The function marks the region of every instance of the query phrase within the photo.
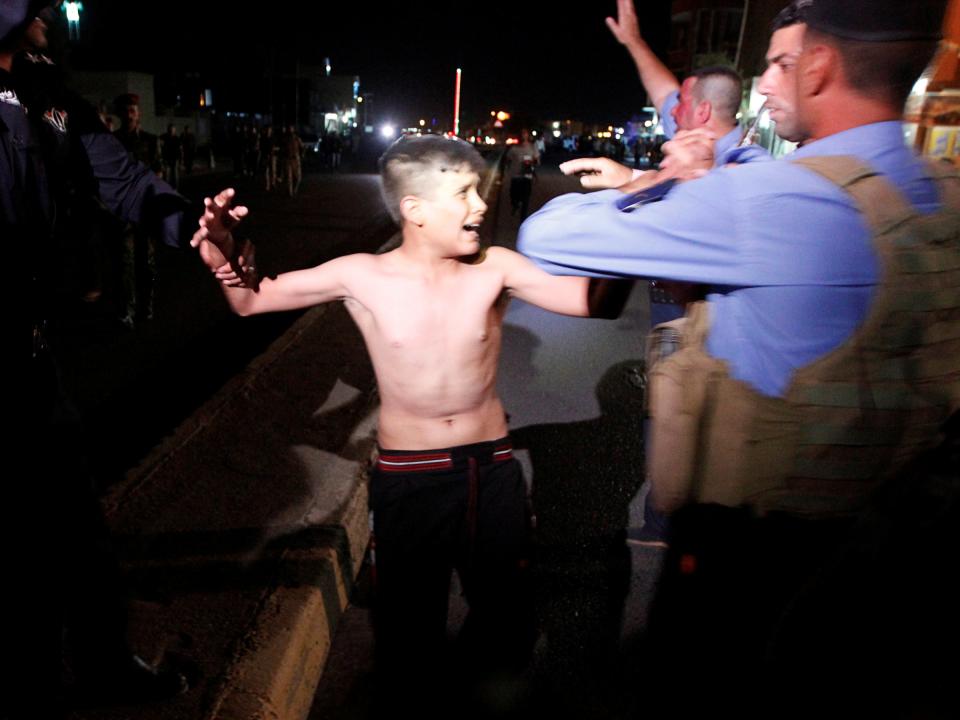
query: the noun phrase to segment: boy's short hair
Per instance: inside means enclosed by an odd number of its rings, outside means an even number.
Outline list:
[[[482,175],[487,168],[484,160],[472,145],[458,138],[439,135],[403,136],[393,143],[379,160],[382,194],[389,213],[396,222],[401,223],[400,202],[403,197],[410,195],[427,197],[436,183],[431,177],[432,173],[465,170]]]

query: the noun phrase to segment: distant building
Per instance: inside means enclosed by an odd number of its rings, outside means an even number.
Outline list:
[[[681,79],[697,68],[712,65],[736,66],[744,14],[745,0],[673,0],[670,39],[667,60],[668,67]]]
[[[142,127],[147,131],[156,135],[162,135],[170,124],[175,124],[181,133],[184,125],[190,125],[200,144],[208,143],[211,134],[212,94],[208,91],[198,92],[196,98],[192,98],[190,104],[182,103],[175,108],[160,108],[156,102],[155,78],[153,74],[130,71],[72,71],[70,75],[70,87],[111,118],[113,129],[118,129],[122,122],[114,105],[114,99],[128,93],[138,95]]]

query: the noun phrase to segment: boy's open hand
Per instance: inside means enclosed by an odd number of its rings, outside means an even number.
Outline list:
[[[200,229],[193,235],[190,245],[198,248],[203,240],[207,240],[217,246],[223,253],[225,257],[229,259],[233,253],[231,232],[249,212],[245,206],[232,207],[231,202],[236,192],[231,188],[227,188],[212,198],[204,198],[205,210],[199,221]]]

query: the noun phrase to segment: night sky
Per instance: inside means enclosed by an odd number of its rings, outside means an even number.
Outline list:
[[[72,64],[89,68],[138,70],[148,72],[199,72],[226,97],[237,97],[268,71],[294,67],[295,62],[320,65],[329,56],[335,74],[360,75],[363,92],[372,93],[378,118],[408,125],[420,117],[452,116],[455,67],[463,68],[462,116],[469,119],[499,108],[536,119],[571,118],[605,122],[623,120],[641,107],[645,99],[631,60],[606,27],[603,19],[617,10],[614,0],[584,3],[580,9],[559,11],[544,3],[492,3],[468,13],[433,3],[425,10],[386,10],[381,4],[345,3],[332,10],[327,3],[260,2],[261,14],[242,12],[239,4],[173,0],[153,4],[120,0],[85,0],[81,26],[83,43],[73,54]],[[640,2],[642,29],[656,49],[664,49],[669,25],[669,0]]]

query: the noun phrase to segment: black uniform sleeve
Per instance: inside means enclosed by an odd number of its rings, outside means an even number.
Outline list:
[[[116,138],[106,131],[85,134],[80,137],[98,187],[98,194],[110,212],[125,220],[146,226],[149,230],[158,232],[164,243],[173,247],[180,247],[188,241],[181,237],[180,228],[183,221],[183,215],[189,206],[188,201],[141,163],[134,161]]]

